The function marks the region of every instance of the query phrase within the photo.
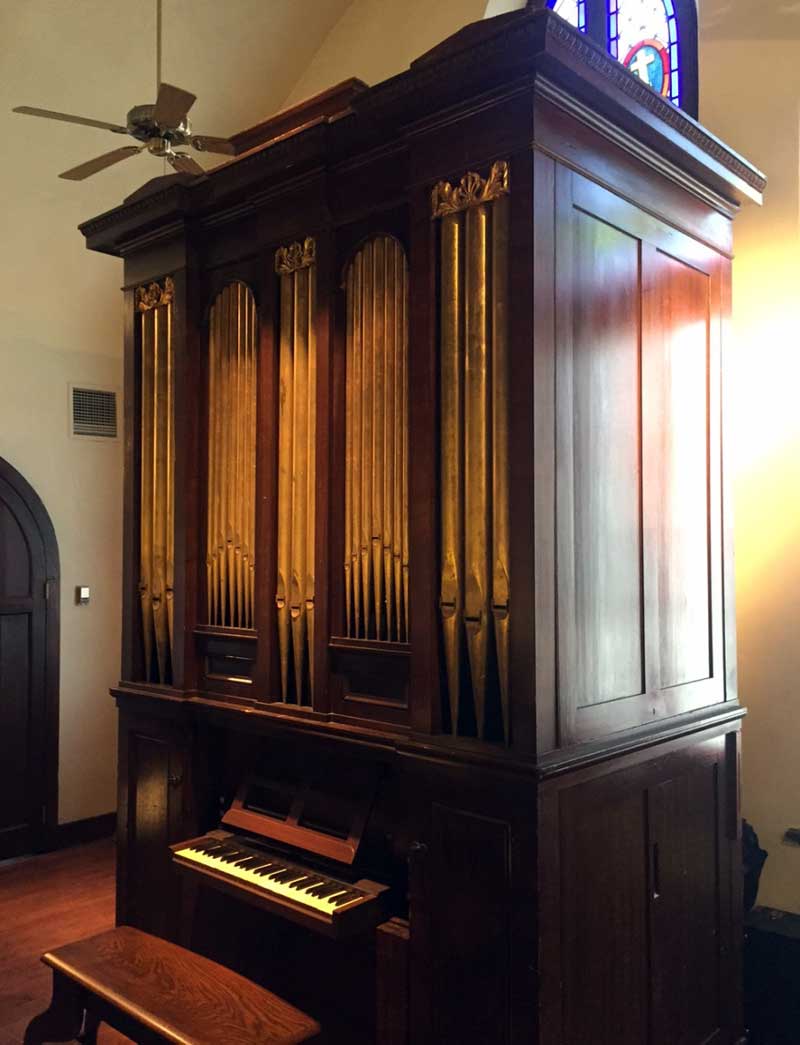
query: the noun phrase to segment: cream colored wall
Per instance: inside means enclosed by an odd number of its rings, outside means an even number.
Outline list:
[[[766,171],[769,181],[764,208],[745,206],[736,222],[733,325],[736,445],[734,449],[739,693],[749,710],[743,737],[743,808],[769,854],[758,902],[800,913],[800,849],[781,844],[786,827],[800,827],[800,703],[797,696],[800,673],[800,410],[797,405],[800,382],[800,348],[797,335],[800,276],[800,121],[799,40],[705,40],[701,48],[701,119],[708,127]]]
[[[436,4],[425,0],[352,0],[344,14],[329,33],[305,71],[295,84],[286,99],[285,105],[289,106],[350,76],[356,76],[371,85],[406,69],[410,62],[466,24],[483,18],[487,0],[440,0]]]

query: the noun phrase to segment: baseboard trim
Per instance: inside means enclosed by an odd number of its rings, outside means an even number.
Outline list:
[[[96,841],[113,835],[116,829],[117,815],[115,811],[90,818],[59,824],[52,832],[47,849],[57,850]]]

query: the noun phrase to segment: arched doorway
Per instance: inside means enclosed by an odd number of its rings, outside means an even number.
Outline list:
[[[59,561],[56,537],[49,515],[35,491],[16,470],[0,457],[0,859],[43,848],[57,821],[59,637]]]

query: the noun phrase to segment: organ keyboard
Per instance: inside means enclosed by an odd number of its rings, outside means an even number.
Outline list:
[[[205,836],[172,846],[173,860],[185,869],[202,874],[212,884],[224,884],[247,900],[258,902],[272,912],[331,936],[347,935],[375,926],[385,918],[379,897],[388,887],[365,879],[349,882],[288,858],[286,854],[257,847],[251,839],[221,831],[213,831]]]
[[[373,928],[386,918],[382,900],[389,887],[359,876],[352,870],[374,792],[374,779],[350,773],[350,784],[339,795],[326,794],[324,808],[318,804],[319,791],[312,779],[287,779],[271,764],[269,777],[264,767],[247,777],[222,820],[223,828],[171,846],[173,861],[184,872],[200,876],[201,881],[328,936],[340,937]],[[225,825],[236,828],[235,833],[224,829]]]

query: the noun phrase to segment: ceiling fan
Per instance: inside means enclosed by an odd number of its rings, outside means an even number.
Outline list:
[[[146,150],[155,156],[162,157],[177,171],[197,175],[206,173],[190,154],[174,150],[191,145],[197,151],[233,155],[236,151],[234,144],[226,138],[194,134],[187,114],[196,99],[195,94],[161,81],[161,0],[157,0],[157,50],[156,54],[157,96],[155,104],[134,106],[128,113],[124,125],[27,106],[15,107],[13,112],[104,129],[114,133],[130,135],[142,144],[122,146],[61,173],[59,178],[80,181],[112,165]]]

